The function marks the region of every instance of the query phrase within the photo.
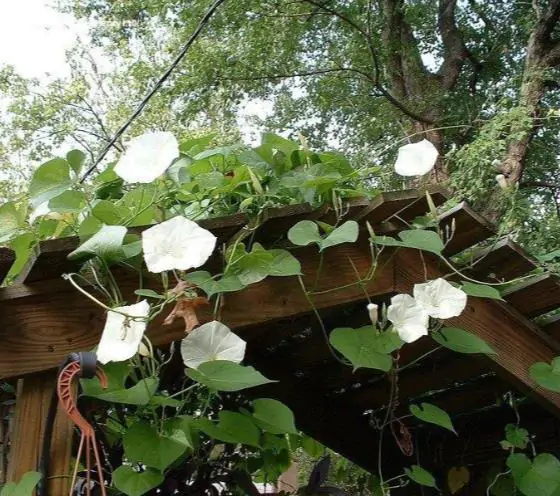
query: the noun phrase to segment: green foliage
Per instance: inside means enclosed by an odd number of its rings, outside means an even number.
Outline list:
[[[495,354],[495,351],[481,338],[460,328],[450,327],[445,327],[438,331],[439,332],[432,333],[432,338],[441,345],[454,351],[462,353],[472,353]]]
[[[194,380],[212,389],[219,391],[238,391],[243,389],[273,382],[262,375],[251,366],[243,366],[236,363],[222,360],[216,360],[201,364],[198,369],[189,369],[186,374]]]
[[[555,357],[550,364],[542,362],[535,363],[530,367],[529,372],[531,377],[538,385],[551,391],[560,392],[560,357]]]
[[[514,479],[516,487],[526,496],[552,496],[557,495],[560,490],[560,461],[553,454],[544,453],[537,455],[532,461],[525,454],[517,453],[512,453],[507,460],[507,465],[510,469]]]
[[[294,421],[294,416],[290,409],[277,400],[264,398],[255,400],[252,403],[253,411],[252,415],[255,423],[265,431],[274,434],[293,434],[297,433]]]
[[[495,287],[481,284],[477,284],[467,281],[461,281],[461,290],[465,292],[467,295],[476,297],[493,299],[502,300],[501,295],[499,291]]]
[[[41,474],[37,472],[26,472],[22,477],[20,481],[16,483],[14,482],[9,483],[1,487],[0,496],[33,496],[35,488],[41,479]]]
[[[412,467],[404,469],[407,476],[412,480],[420,485],[430,487],[437,487],[435,479],[430,473],[418,465],[413,465]]]
[[[400,240],[385,236],[374,236],[373,241],[375,244],[385,246],[396,246],[422,250],[434,253],[440,256],[444,248],[444,244],[438,234],[432,231],[417,229],[413,230],[406,230],[399,232],[399,236]]]
[[[505,435],[506,439],[500,442],[502,448],[507,449],[517,448],[522,450],[526,448],[529,442],[529,432],[525,429],[516,426],[512,424],[507,424],[505,428]]]
[[[113,476],[114,486],[128,496],[141,496],[160,485],[164,480],[163,474],[159,471],[152,468],[148,468],[144,471],[140,472],[135,470],[129,466],[121,466],[114,471]]]
[[[365,326],[358,329],[348,328],[340,328],[334,329],[330,335],[330,341],[333,347],[347,358],[352,364],[355,369],[363,367],[378,369],[384,371],[390,370],[393,364],[393,358],[390,353],[400,348],[403,344],[397,333],[391,331],[379,332],[372,326]]]
[[[416,405],[410,405],[410,413],[421,420],[440,426],[452,432],[456,433],[450,417],[445,411],[434,405],[429,403],[421,403],[420,406]]]

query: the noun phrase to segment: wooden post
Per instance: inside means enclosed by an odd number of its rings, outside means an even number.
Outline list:
[[[43,436],[49,407],[56,380],[56,374],[52,372],[45,372],[28,376],[18,382],[16,406],[13,427],[12,443],[9,455],[8,474],[8,481],[18,481],[26,472],[37,470],[43,442]],[[70,468],[72,452],[72,444],[73,426],[71,422],[59,408],[53,430],[51,441],[49,492],[54,495],[61,495],[68,494],[70,490]]]

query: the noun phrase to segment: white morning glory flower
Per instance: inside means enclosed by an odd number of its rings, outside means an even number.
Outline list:
[[[465,292],[455,287],[444,279],[440,278],[427,283],[415,284],[414,289],[414,297],[418,304],[422,306],[432,318],[444,319],[459,316],[465,308],[467,301],[467,296]]]
[[[206,262],[214,250],[217,239],[212,233],[202,228],[192,221],[182,216],[178,216],[154,226],[142,232],[142,245],[145,261],[149,271],[156,273],[174,269],[181,270],[186,270],[199,267]]]
[[[225,360],[239,363],[244,359],[246,346],[246,342],[235,334],[226,326],[218,321],[213,321],[202,325],[189,333],[182,341],[181,348],[181,352],[184,363],[187,367],[195,368],[199,367],[202,363],[215,360]]]
[[[114,172],[125,181],[129,183],[150,183],[163,174],[171,164],[173,160],[179,156],[179,146],[177,141],[171,132],[149,132],[132,139],[129,143],[125,151],[114,168]]]
[[[422,141],[405,145],[399,148],[397,159],[395,165],[395,172],[403,176],[421,176],[431,171],[435,165],[438,155],[438,151],[430,141],[423,139]]]
[[[109,311],[105,325],[97,351],[97,358],[100,363],[105,364],[109,362],[118,362],[127,360],[131,358],[138,352],[141,341],[147,326],[147,318],[149,313],[150,305],[144,300],[129,306],[116,307],[113,311]]]
[[[429,316],[425,309],[418,304],[412,296],[405,294],[400,294],[393,297],[387,311],[387,318],[393,324],[393,328],[404,342],[410,343],[428,334]]]

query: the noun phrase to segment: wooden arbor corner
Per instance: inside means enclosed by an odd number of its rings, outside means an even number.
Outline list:
[[[294,409],[300,427],[320,441],[368,469],[377,469],[378,432],[371,427],[367,412],[382,412],[387,406],[389,390],[387,378],[372,370],[352,372],[334,360],[296,278],[269,278],[238,293],[227,294],[220,319],[248,342],[248,360],[279,384],[256,389],[254,394],[276,396]],[[426,338],[402,349],[400,367],[407,367],[400,376],[399,414],[408,412],[408,404],[427,398],[457,417],[457,426],[467,426],[482,422],[497,432],[504,427],[484,420],[508,391],[529,396],[533,408],[526,412],[527,428],[541,431],[548,419],[560,417],[560,395],[537,387],[528,375],[529,366],[536,361],[549,361],[560,352],[558,327],[553,318],[539,327],[534,320],[560,306],[560,285],[555,278],[540,276],[505,292],[505,302],[470,298],[464,314],[450,322],[484,338],[498,353],[488,357],[462,356],[439,348]],[[10,477],[35,469],[41,440],[45,398],[53,380],[52,371],[69,352],[91,349],[98,342],[105,315],[60,278],[61,273],[75,269],[66,255],[78,245],[75,238],[42,242],[16,283],[0,290],[0,379],[24,378],[19,388],[9,473]],[[385,250],[376,277],[363,288],[355,284],[357,271],[365,275],[371,263],[365,225],[367,221],[377,233],[396,233],[429,208],[423,192],[409,190],[382,194],[371,201],[355,200],[344,206],[345,219],[356,219],[365,230],[358,243],[341,245],[325,252],[322,276],[313,299],[329,330],[337,326],[357,326],[367,324],[366,296],[381,303],[397,292],[410,292],[414,283],[446,274],[449,270],[437,260],[413,250]],[[505,240],[479,250],[472,248],[494,234],[492,226],[463,203],[440,216],[440,227],[455,225],[456,233],[446,247],[448,257],[470,250],[473,263],[468,268],[469,276],[496,281],[529,273],[537,266],[516,244]],[[304,219],[332,221],[334,213],[327,208],[312,210],[308,205],[296,205],[268,212],[258,230],[251,226],[252,238],[268,245],[279,240],[295,222]],[[201,222],[224,243],[247,230],[247,219],[242,214]],[[51,473],[61,474],[70,467],[69,424],[59,421],[54,438],[60,464]],[[157,346],[183,338],[181,326],[163,326],[160,319],[149,327],[148,334]],[[308,247],[295,249],[306,281],[314,281],[318,270],[317,250]],[[385,437],[384,453],[395,471],[416,462],[402,455],[393,439]],[[442,459],[462,451],[464,463],[475,463],[457,440],[445,438]],[[412,421],[408,427],[414,432],[421,450],[431,445],[424,429]],[[120,285],[132,294],[137,278],[123,271],[118,274]],[[0,276],[6,272],[14,258],[5,250],[0,251]],[[491,435],[482,431],[472,442],[472,453]],[[432,190],[433,201],[440,206],[446,201],[445,193]],[[546,432],[542,443],[560,444],[556,433]],[[432,350],[430,358],[415,365],[416,358]],[[218,261],[209,261],[210,270]]]

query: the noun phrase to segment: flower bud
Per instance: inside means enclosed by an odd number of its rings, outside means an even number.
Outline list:
[[[377,305],[373,303],[369,303],[367,306],[367,310],[371,321],[374,326],[377,323],[378,319],[378,305]]]

